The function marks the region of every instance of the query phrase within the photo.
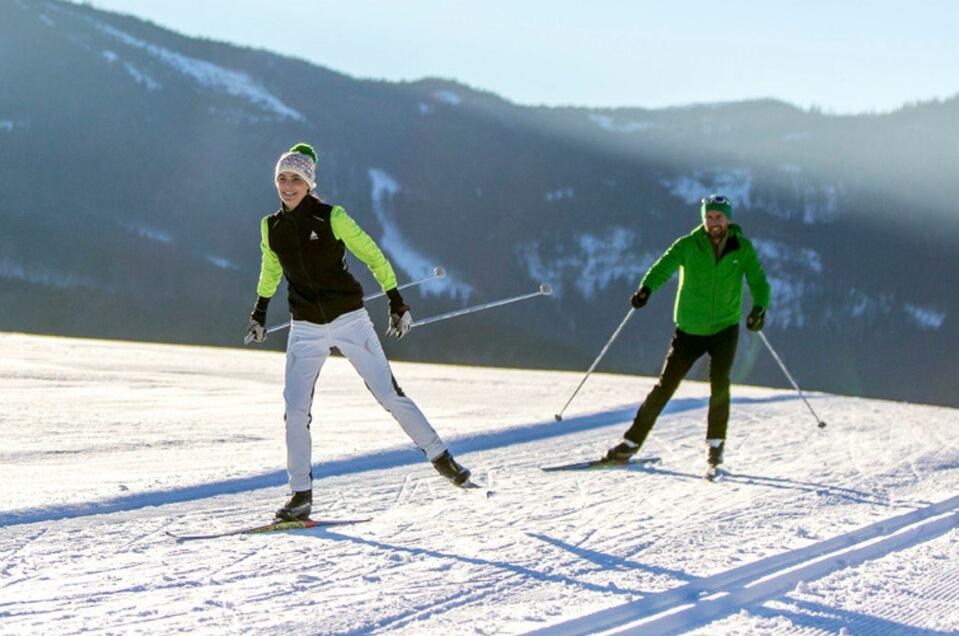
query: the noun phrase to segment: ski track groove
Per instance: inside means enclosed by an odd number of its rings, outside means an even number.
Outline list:
[[[167,518],[168,519],[161,520],[158,526],[152,530],[135,537],[121,546],[117,548],[117,552],[125,552],[130,550],[131,546],[140,543],[149,538],[157,535],[166,530],[173,523],[173,519]]]
[[[2,570],[0,570],[0,576],[10,576],[10,568],[14,566],[13,559],[19,554],[28,546],[32,544],[42,537],[47,533],[48,528],[42,528],[31,536],[30,536],[7,555],[5,557],[5,562]]]
[[[897,450],[891,441],[895,438],[895,423],[891,418],[887,418],[888,424],[886,432],[886,436],[890,443],[886,445],[888,449],[889,464],[895,465],[896,456]],[[905,462],[912,473],[913,479],[913,484],[917,484],[923,479],[915,464],[914,459],[915,453],[911,452],[904,455]],[[910,432],[915,440],[915,432],[910,426]]]
[[[680,587],[646,597],[634,603],[618,606],[533,632],[537,634],[561,635],[588,634],[598,629],[615,630],[615,634],[655,634],[690,630],[719,619],[741,608],[779,597],[800,582],[806,580],[819,580],[832,573],[854,567],[871,559],[877,559],[891,552],[907,550],[948,532],[955,533],[959,525],[959,497],[953,497],[928,508],[885,520],[806,547],[725,571]],[[694,600],[697,592],[706,592],[710,595],[701,600]],[[644,619],[643,625],[632,627],[626,625]],[[664,615],[663,613],[674,609],[680,610]]]
[[[414,608],[395,617],[388,618],[361,629],[348,632],[350,636],[368,633],[381,633],[401,629],[427,618],[432,618],[449,612],[455,609],[479,602],[497,592],[498,585],[493,584],[479,589],[472,589],[455,593],[446,598],[421,607]]]

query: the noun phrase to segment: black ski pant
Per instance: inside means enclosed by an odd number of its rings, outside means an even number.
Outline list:
[[[694,363],[707,352],[710,356],[710,379],[711,391],[708,413],[707,439],[726,439],[730,402],[730,373],[738,344],[739,327],[737,323],[713,335],[701,336],[688,334],[677,328],[671,342],[659,380],[639,408],[632,425],[625,434],[625,438],[642,445],[654,425],[656,420]]]

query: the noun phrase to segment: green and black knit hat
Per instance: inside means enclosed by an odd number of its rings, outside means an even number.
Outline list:
[[[704,222],[708,211],[717,211],[722,212],[731,222],[732,218],[732,205],[729,198],[720,194],[712,194],[701,199],[701,215]]]
[[[315,168],[317,160],[317,155],[314,149],[309,144],[301,143],[292,147],[289,152],[282,154],[275,167],[275,175],[274,180],[282,172],[288,171],[298,175],[308,184],[311,190],[316,187],[315,176]]]

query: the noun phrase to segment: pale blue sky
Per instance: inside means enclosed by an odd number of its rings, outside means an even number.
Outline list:
[[[815,105],[834,113],[893,110],[907,102],[954,96],[959,90],[959,2],[953,0],[799,1],[698,0],[665,2],[583,0],[355,0],[279,2],[262,0],[93,0],[97,8],[136,15],[185,34],[221,40],[296,56],[356,77],[403,80],[440,76],[493,92],[520,104],[657,107],[773,96],[803,107]]]

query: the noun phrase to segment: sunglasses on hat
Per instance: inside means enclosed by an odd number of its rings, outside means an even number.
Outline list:
[[[702,203],[707,204],[713,203],[722,204],[720,205],[729,203],[729,199],[722,195],[712,195],[702,199]]]

